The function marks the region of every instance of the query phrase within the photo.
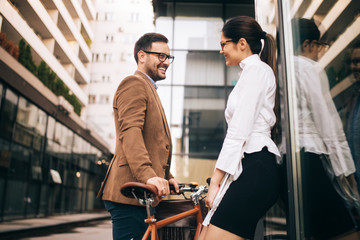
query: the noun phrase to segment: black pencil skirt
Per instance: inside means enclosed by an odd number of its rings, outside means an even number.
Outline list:
[[[262,151],[249,154],[246,153],[242,161],[243,167],[243,171],[239,178],[236,181],[232,182],[211,219],[210,223],[222,229],[226,230],[243,238],[252,239],[254,236],[256,226],[261,217],[271,208],[273,204],[277,201],[280,189],[280,183],[279,172],[274,154],[269,152],[265,146]]]

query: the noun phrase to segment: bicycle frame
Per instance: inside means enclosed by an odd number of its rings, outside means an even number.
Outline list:
[[[190,196],[191,200],[194,205],[193,209],[182,212],[166,218],[159,221],[156,220],[154,215],[153,206],[157,204],[159,200],[157,196],[157,190],[155,186],[136,182],[129,182],[124,184],[121,188],[121,192],[124,196],[137,199],[141,205],[145,205],[147,213],[148,218],[144,221],[149,224],[148,228],[143,236],[142,240],[148,240],[151,233],[151,240],[158,240],[159,238],[157,230],[172,223],[176,222],[189,216],[196,215],[196,221],[197,225],[194,240],[197,240],[199,237],[203,221],[200,204],[200,198],[203,193],[207,193],[207,187],[203,186],[199,186],[199,188],[195,189],[193,184],[188,184],[191,188],[181,188],[181,191],[185,198],[187,199],[183,192],[193,192]]]
[[[194,240],[197,240],[200,234],[203,219],[201,213],[200,205],[196,204],[193,209],[185,211],[186,212],[180,213],[162,220],[158,221],[157,222],[153,215],[149,217],[144,221],[149,224],[149,226],[146,231],[142,239],[143,240],[147,240],[151,233],[151,240],[157,240],[159,239],[157,230],[163,227],[172,223],[180,220],[192,215],[196,215],[196,218],[197,226],[195,235]]]

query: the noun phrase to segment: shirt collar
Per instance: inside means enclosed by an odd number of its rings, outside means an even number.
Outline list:
[[[246,65],[247,64],[254,61],[260,60],[260,58],[258,54],[255,54],[251,55],[242,60],[239,65],[242,70]]]
[[[157,86],[155,81],[149,76],[147,74],[140,70],[136,70],[144,74],[151,82],[154,86],[157,91],[158,87],[159,86]]]

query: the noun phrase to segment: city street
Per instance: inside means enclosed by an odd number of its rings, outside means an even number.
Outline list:
[[[80,226],[76,226],[73,228],[62,228],[55,232],[54,231],[48,232],[49,231],[40,232],[32,234],[27,234],[33,236],[28,236],[24,237],[14,238],[14,240],[83,240],[81,239],[88,240],[99,240],[99,239],[103,240],[112,239],[112,229],[111,220],[100,220],[102,221],[97,221],[89,223],[84,224]]]

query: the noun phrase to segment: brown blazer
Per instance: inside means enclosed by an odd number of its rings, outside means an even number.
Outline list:
[[[155,88],[149,79],[141,71],[136,71],[135,74],[127,77],[121,82],[115,94],[113,102],[113,107],[116,132],[116,141],[115,154],[108,168],[105,178],[98,194],[98,198],[115,202],[134,205],[139,205],[138,201],[124,197],[120,192],[120,188],[125,182],[135,181],[145,183],[149,178],[157,176],[169,179],[173,177],[169,171],[172,151],[172,143],[169,129],[162,105]]]

